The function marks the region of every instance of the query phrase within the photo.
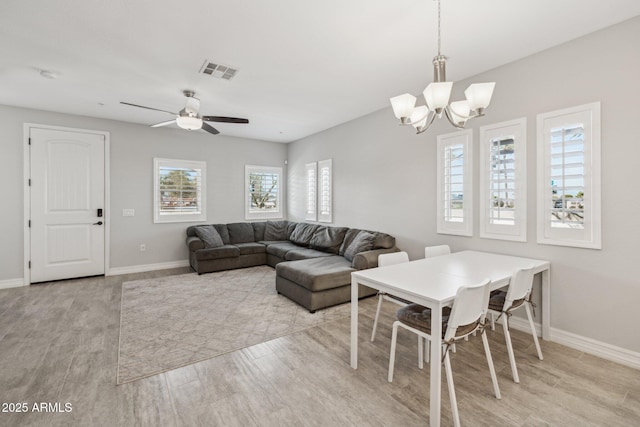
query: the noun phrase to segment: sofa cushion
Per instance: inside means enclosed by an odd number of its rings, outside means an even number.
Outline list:
[[[236,257],[240,256],[240,250],[237,246],[231,245],[225,245],[220,247],[214,248],[207,248],[196,251],[195,255],[198,260],[207,260],[225,258]]]
[[[266,222],[252,222],[251,224],[254,230],[254,242],[265,240],[264,237],[265,230],[266,226]]]
[[[288,221],[267,221],[266,223],[264,235],[263,239],[258,239],[256,240],[277,241],[283,241],[288,240],[287,231],[288,225]]]
[[[298,223],[294,222],[288,221],[286,234],[285,239],[287,240],[291,240],[291,235],[295,229]]]
[[[291,232],[290,240],[294,243],[300,246],[308,246],[316,230],[319,226],[315,224],[303,223],[298,223],[292,233]]]
[[[309,290],[315,292],[330,289],[347,285],[351,283],[351,272],[357,271],[351,267],[350,262],[343,257],[332,255],[334,256],[323,257],[304,260],[284,262],[276,265],[276,274]]]
[[[361,230],[350,228],[352,229],[348,229],[346,233],[342,243],[339,250],[339,255],[344,256],[344,254],[346,250]]]
[[[265,253],[266,249],[265,245],[258,243],[248,243],[238,243],[234,245],[240,249],[240,255],[244,255],[255,254]]]
[[[289,250],[285,255],[285,260],[299,260],[315,258],[322,257],[332,256],[332,254],[327,252],[319,251],[314,249],[297,247],[296,249]]]
[[[205,248],[213,248],[220,247],[224,245],[223,241],[220,235],[216,229],[211,225],[203,225],[195,227],[195,232],[197,236],[203,241]]]
[[[372,249],[392,249],[395,245],[395,238],[389,234],[378,232],[373,232],[369,231],[376,236]]]
[[[267,246],[266,251],[267,253],[278,257],[285,260],[286,253],[291,250],[297,249],[301,248],[293,243],[286,241],[288,242],[276,243]]]
[[[365,231],[360,231],[356,237],[352,241],[347,248],[344,253],[344,257],[349,261],[353,261],[353,259],[358,253],[370,250],[372,249],[376,238],[375,234]]]
[[[242,243],[255,242],[254,230],[251,223],[234,223],[226,225],[229,232],[230,242],[232,244]]]
[[[309,248],[331,253],[333,254],[337,254],[348,229],[345,227],[327,227],[321,226],[316,230],[309,243]]]

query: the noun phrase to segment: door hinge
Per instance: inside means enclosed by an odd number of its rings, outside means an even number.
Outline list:
[[[31,145],[31,137],[29,137],[28,140],[28,145]]]
[[[28,186],[31,186],[31,179],[28,179]]]
[[[31,269],[31,261],[29,261],[28,264],[28,268]]]
[[[28,227],[31,228],[31,220],[28,220]]]

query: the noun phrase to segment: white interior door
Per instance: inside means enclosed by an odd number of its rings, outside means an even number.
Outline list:
[[[31,282],[38,282],[105,274],[105,220],[104,216],[105,200],[105,135],[34,127],[30,131],[30,173],[31,177],[30,194],[30,221]]]

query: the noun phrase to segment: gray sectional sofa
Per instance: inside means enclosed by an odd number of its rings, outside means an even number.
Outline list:
[[[378,254],[400,251],[395,245],[395,238],[384,233],[341,227],[332,227],[315,224],[284,221],[267,221],[191,226],[187,228],[187,244],[189,248],[190,265],[198,274],[268,264],[276,269],[276,290],[312,312],[320,309],[350,301],[351,271],[377,267]],[[377,291],[361,285],[359,291],[360,297],[374,295]]]

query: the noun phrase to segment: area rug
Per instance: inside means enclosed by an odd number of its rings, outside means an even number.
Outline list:
[[[333,320],[349,316],[350,303],[318,311],[313,314],[275,291],[275,270],[267,266],[250,268],[199,275],[195,273],[132,281],[123,283],[122,295],[117,384],[122,384],[164,372],[309,328]]]

